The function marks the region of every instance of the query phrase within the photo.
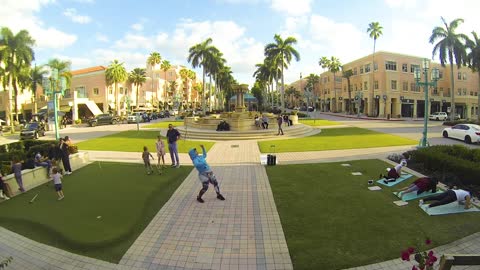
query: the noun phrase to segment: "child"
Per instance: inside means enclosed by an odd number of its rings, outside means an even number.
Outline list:
[[[5,199],[3,200],[8,200],[11,199],[7,196],[6,185],[3,180],[3,176],[1,172],[0,173],[0,198]]]
[[[436,193],[437,189],[438,180],[435,178],[427,177],[423,177],[416,180],[410,185],[399,190],[398,195],[398,196],[401,200],[403,196],[408,193],[415,192],[416,190],[417,195],[418,195],[426,191],[430,191],[430,189],[432,193]]]
[[[404,158],[402,161],[393,168],[390,168],[388,172],[387,176],[385,176],[382,174],[380,174],[380,178],[385,178],[384,182],[387,184],[389,182],[394,182],[400,177],[402,168],[407,165],[407,162]]]
[[[13,172],[18,185],[21,192],[25,192],[24,185],[23,187],[22,170],[22,163],[17,159],[19,158],[14,158],[11,165],[12,171]]]
[[[63,189],[62,188],[62,184],[61,180],[62,176],[59,171],[55,166],[52,170],[52,179],[54,183],[55,189],[59,197],[58,200],[60,200],[64,199]]]
[[[165,167],[164,154],[165,156],[165,147],[164,143],[161,138],[161,136],[157,136],[158,139],[156,143],[157,157],[158,159],[157,168],[160,172],[160,159],[161,159],[163,164],[162,168]]]
[[[144,162],[144,165],[147,171],[147,174],[150,175],[153,171],[152,167],[150,163],[150,156],[154,161],[154,158],[150,152],[149,152],[147,147],[145,145],[144,148],[144,152],[142,154],[142,158]]]
[[[199,178],[202,184],[202,188],[199,193],[197,197],[197,201],[204,204],[204,200],[201,197],[208,189],[210,183],[214,185],[214,188],[217,194],[217,199],[221,200],[225,200],[225,199],[220,192],[218,182],[213,172],[206,161],[206,157],[207,157],[205,149],[203,145],[200,145],[203,151],[203,155],[199,155],[195,147],[189,151],[189,155],[192,160],[193,164],[199,173]]]

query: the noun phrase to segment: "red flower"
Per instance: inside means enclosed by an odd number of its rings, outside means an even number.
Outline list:
[[[402,260],[405,261],[410,261],[410,253],[407,251],[402,251],[401,256]]]
[[[414,265],[413,267],[412,265],[412,270],[418,270],[418,268]]]
[[[427,245],[431,244],[432,241],[428,238],[427,238],[425,242]]]
[[[415,253],[415,248],[411,247],[410,246],[407,250],[409,254],[411,254]]]
[[[428,257],[432,257],[434,253],[433,253],[432,249],[430,252],[429,250]]]

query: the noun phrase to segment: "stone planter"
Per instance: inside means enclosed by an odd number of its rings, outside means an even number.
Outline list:
[[[298,121],[298,115],[289,115],[289,120],[291,120],[293,125],[300,123]]]

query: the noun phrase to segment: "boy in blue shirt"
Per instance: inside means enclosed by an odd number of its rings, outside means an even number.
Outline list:
[[[199,174],[199,178],[202,184],[202,188],[199,193],[197,197],[197,201],[204,204],[204,200],[201,198],[208,189],[210,183],[214,185],[214,188],[217,194],[217,199],[221,200],[225,200],[225,199],[220,192],[219,186],[216,177],[206,161],[207,154],[205,149],[203,145],[199,145],[202,148],[203,154],[200,156],[195,147],[189,151],[189,155],[192,160],[194,167],[198,170]]]

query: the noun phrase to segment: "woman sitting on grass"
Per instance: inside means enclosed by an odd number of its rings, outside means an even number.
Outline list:
[[[417,191],[416,192],[418,196],[419,195],[424,192],[429,191],[433,192],[431,193],[436,193],[437,189],[438,180],[436,178],[432,177],[421,177],[416,180],[410,185],[399,190],[397,194],[400,199],[406,194]]]

